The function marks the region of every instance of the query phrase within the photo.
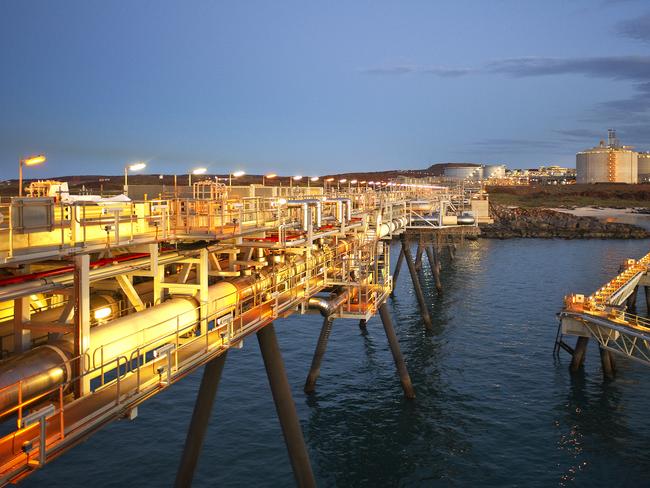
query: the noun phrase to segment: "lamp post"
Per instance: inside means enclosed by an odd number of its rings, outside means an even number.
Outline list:
[[[310,182],[316,182],[320,179],[319,178],[318,176],[313,176],[308,179],[308,189],[310,186]]]
[[[328,183],[334,182],[335,178],[331,177],[324,180],[324,193],[326,193],[327,182]]]
[[[189,173],[188,186],[190,186],[191,188],[192,182],[192,175],[201,175],[206,173],[208,168],[202,167],[193,170]]]
[[[128,195],[128,172],[131,171],[138,171],[143,169],[146,167],[146,163],[142,162],[138,162],[140,163],[136,163],[129,165],[125,166],[124,171],[124,194]]]
[[[341,179],[340,178],[337,182],[337,190],[340,190],[340,184],[343,184],[347,182],[347,179],[345,178]]]
[[[241,171],[237,171],[229,173],[229,186],[232,186],[232,180],[233,176],[235,178],[245,175],[245,172],[240,170]]]
[[[23,193],[23,166],[35,166],[44,163],[46,160],[46,156],[41,154],[20,159],[19,162],[19,196],[22,197]]]
[[[277,174],[273,173],[268,173],[270,174],[263,175],[262,186],[265,186],[265,180],[270,179],[276,178],[277,176]]]
[[[353,179],[349,181],[348,187],[350,190],[351,186],[357,184],[357,181],[359,180]]]

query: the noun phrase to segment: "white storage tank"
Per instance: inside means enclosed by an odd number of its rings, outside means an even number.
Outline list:
[[[486,165],[483,169],[483,179],[494,178],[505,178],[506,170],[506,165]]]
[[[457,165],[444,167],[444,177],[453,179],[464,180],[468,179],[473,180],[479,180],[483,178],[483,167],[480,165],[469,164],[465,165]]]
[[[596,147],[577,153],[576,158],[577,183],[638,183],[638,156],[632,147],[620,145],[614,131],[610,129],[608,144],[603,141]]]
[[[638,182],[650,182],[650,152],[639,152],[638,155]]]

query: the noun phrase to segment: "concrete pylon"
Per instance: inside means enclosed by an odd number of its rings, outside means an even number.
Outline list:
[[[570,369],[572,372],[576,372],[583,366],[586,352],[589,341],[589,337],[578,337],[572,356],[572,360],[570,365]]]

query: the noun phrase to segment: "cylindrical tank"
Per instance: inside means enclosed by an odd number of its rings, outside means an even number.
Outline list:
[[[483,178],[483,167],[479,165],[469,165],[449,166],[445,167],[443,172],[444,177],[449,178],[463,180],[467,179],[478,180]]]
[[[650,182],[650,152],[639,152],[638,155],[638,182]]]
[[[638,183],[638,157],[636,152],[624,146],[618,147],[610,147],[602,145],[577,153],[576,157],[577,183],[604,183],[608,182],[617,183]]]
[[[506,165],[486,165],[483,169],[483,179],[494,178],[505,178],[506,170]]]

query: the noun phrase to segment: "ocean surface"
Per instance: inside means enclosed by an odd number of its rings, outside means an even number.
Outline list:
[[[297,316],[275,322],[295,400],[319,486],[367,487],[400,486],[536,486],[647,487],[650,479],[650,431],[647,427],[650,408],[650,369],[619,358],[617,379],[603,382],[597,347],[590,345],[584,371],[573,376],[568,372],[569,356],[564,351],[558,363],[552,353],[558,322],[556,316],[566,293],[592,291],[615,274],[622,260],[650,252],[650,241],[521,239],[500,241],[483,240],[466,243],[452,264],[445,256],[442,273],[444,293],[439,296],[425,266],[425,293],[431,305],[434,331],[424,332],[407,270],[403,268],[391,306],[397,333],[418,397],[413,401],[404,400],[380,320],[372,318],[364,335],[353,320],[336,320],[315,394],[308,397],[301,391],[321,325],[319,316]],[[24,481],[24,487],[171,487],[200,379],[200,371],[140,407],[137,420],[115,422]],[[248,338],[243,349],[229,352],[194,486],[239,486],[276,487],[293,486],[293,479],[256,339]],[[639,313],[645,313],[645,302],[639,294]]]

